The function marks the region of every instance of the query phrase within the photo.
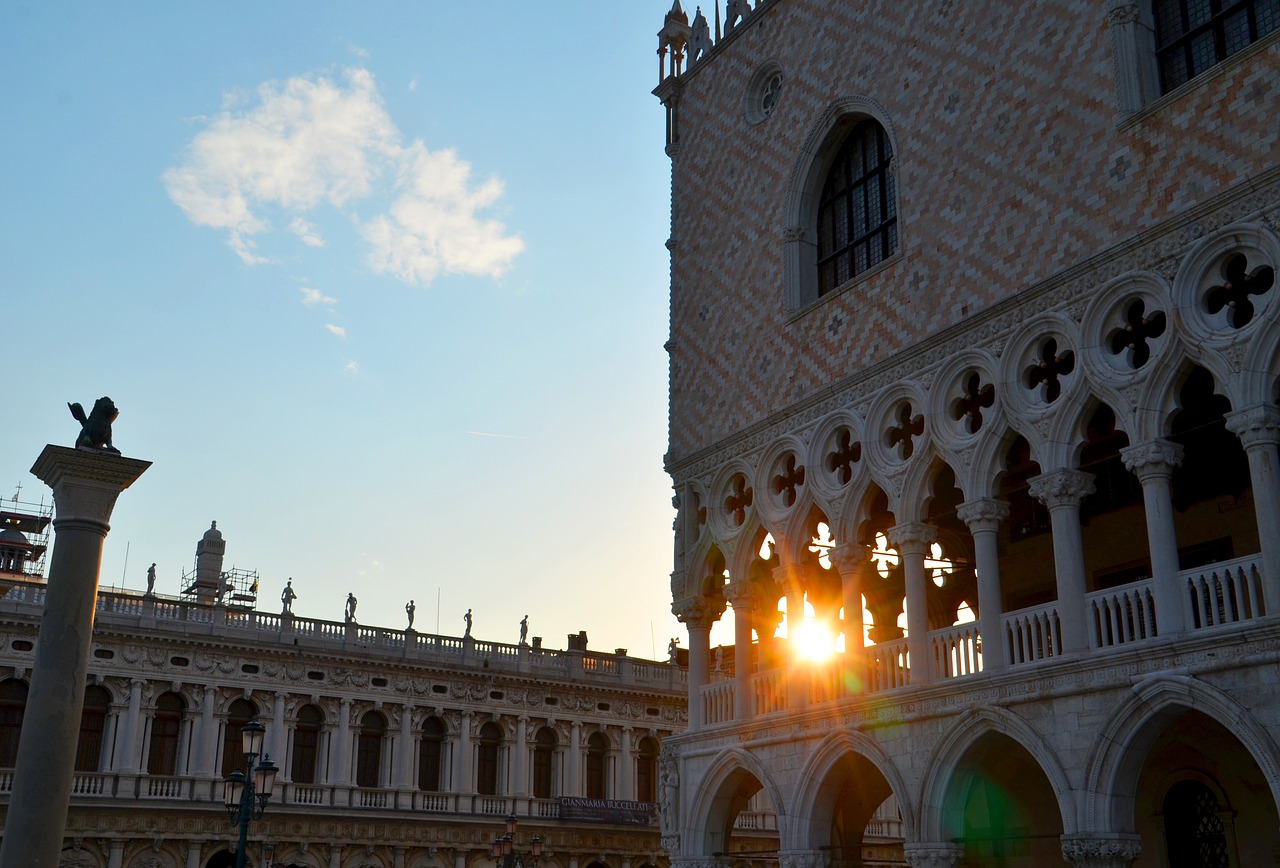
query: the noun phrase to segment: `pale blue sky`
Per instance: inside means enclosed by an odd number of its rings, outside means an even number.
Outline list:
[[[211,519],[227,536],[227,565],[260,570],[268,610],[293,576],[299,615],[338,619],[348,590],[357,593],[362,623],[402,627],[404,603],[416,599],[418,629],[440,632],[458,635],[470,606],[478,638],[514,642],[521,615],[554,648],[571,632],[587,629],[593,649],[664,655],[668,637],[684,633],[669,612],[672,508],[665,473],[668,169],[661,107],[651,93],[665,2],[436,2],[406,3],[8,3],[0,7],[0,78],[5,109],[0,149],[0,276],[8,364],[0,496],[39,494],[43,486],[26,472],[46,441],[70,445],[78,431],[64,404],[110,395],[119,407],[116,446],[155,464],[119,502],[104,556],[102,583],[142,589],[147,565],[158,562],[158,592],[174,593]]]

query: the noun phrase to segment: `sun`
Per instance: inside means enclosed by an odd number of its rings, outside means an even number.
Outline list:
[[[793,642],[793,651],[800,660],[816,663],[826,662],[835,654],[836,648],[835,638],[830,634],[828,630],[815,620],[806,618],[797,630]]]

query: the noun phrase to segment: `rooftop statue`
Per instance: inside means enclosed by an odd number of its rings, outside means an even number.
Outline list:
[[[118,415],[118,411],[110,397],[101,397],[95,403],[92,411],[87,417],[80,403],[69,403],[68,406],[74,418],[83,425],[75,444],[76,448],[88,449],[118,454],[119,450],[113,447],[111,425]]]

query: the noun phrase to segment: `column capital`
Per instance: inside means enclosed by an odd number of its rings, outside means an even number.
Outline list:
[[[87,519],[105,524],[109,519],[119,494],[133,483],[151,466],[150,462],[92,450],[61,447],[50,444],[45,447],[29,471],[52,489],[59,519]]]
[[[959,865],[964,855],[964,845],[938,842],[921,842],[904,844],[904,858],[910,868],[948,868]]]
[[[996,532],[1001,521],[1007,520],[1010,513],[1010,505],[1005,501],[994,498],[981,498],[959,504],[956,511],[957,517],[964,521],[972,533],[983,532]]]
[[[783,851],[778,853],[779,868],[826,868],[830,863],[829,851],[815,850],[801,850],[797,851]]]
[[[1064,860],[1077,868],[1127,868],[1142,852],[1140,836],[1115,833],[1103,835],[1083,833],[1061,835],[1061,849]]]
[[[1226,414],[1225,419],[1226,428],[1238,436],[1246,449],[1258,445],[1280,445],[1280,407],[1272,404],[1258,404]]]
[[[1120,455],[1126,468],[1143,480],[1150,478],[1171,478],[1173,469],[1181,464],[1185,451],[1182,445],[1163,439],[1154,439],[1120,449]]]
[[[846,543],[834,546],[828,552],[828,556],[832,564],[841,576],[847,576],[855,574],[864,564],[870,563],[867,546],[859,543]]]
[[[913,550],[923,554],[937,538],[936,528],[923,522],[911,522],[889,528],[887,534],[890,544],[898,548],[901,553],[905,554]]]
[[[754,610],[759,604],[759,594],[757,589],[748,582],[730,582],[724,589],[724,594],[726,599],[736,612],[746,610]]]
[[[711,624],[718,620],[726,607],[723,598],[717,600],[701,596],[675,601],[672,606],[672,612],[680,622],[685,624],[692,628],[709,628]]]
[[[1065,506],[1078,507],[1083,500],[1095,491],[1094,475],[1071,468],[1064,468],[1039,475],[1029,480],[1029,493],[1038,499],[1051,510]]]

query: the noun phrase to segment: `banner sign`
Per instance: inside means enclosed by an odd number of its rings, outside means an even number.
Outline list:
[[[656,808],[654,804],[646,802],[570,797],[559,797],[558,802],[560,807],[559,818],[563,820],[645,826],[652,825],[655,819]]]

